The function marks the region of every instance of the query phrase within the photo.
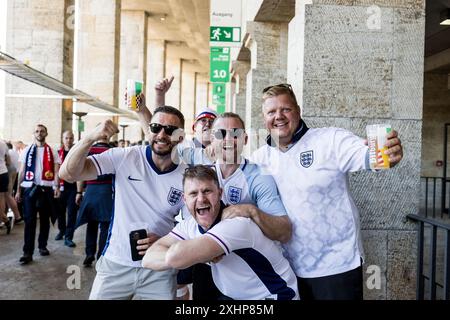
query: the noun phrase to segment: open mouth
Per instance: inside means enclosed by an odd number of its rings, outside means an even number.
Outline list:
[[[288,124],[288,122],[284,122],[282,123],[278,123],[273,125],[274,128],[280,129],[286,127]]]
[[[166,141],[162,141],[158,140],[159,141],[156,141],[153,143],[159,146],[170,146],[170,143]]]
[[[212,208],[208,205],[204,205],[206,206],[198,207],[196,210],[197,215],[202,216],[208,214],[210,212],[210,208]]]

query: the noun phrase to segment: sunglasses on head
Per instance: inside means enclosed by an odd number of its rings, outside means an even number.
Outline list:
[[[166,126],[156,123],[152,123],[149,125],[151,133],[158,134],[163,128],[165,133],[166,134],[170,136],[171,136],[175,130],[179,129],[179,128],[175,126],[167,125]]]
[[[284,88],[290,90],[292,93],[293,91],[292,86],[290,84],[284,83],[285,84],[281,84],[273,85],[269,86],[263,89],[263,93],[265,93],[271,89],[275,87]]]
[[[213,134],[216,139],[221,140],[225,139],[227,132],[231,138],[236,139],[242,137],[245,131],[244,129],[240,128],[234,128],[230,129],[219,129],[213,130]]]

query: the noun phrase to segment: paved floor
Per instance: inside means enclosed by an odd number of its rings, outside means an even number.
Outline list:
[[[55,225],[51,227],[48,245],[50,256],[42,257],[36,250],[31,263],[24,266],[20,265],[19,259],[22,254],[24,224],[20,224],[14,227],[10,235],[6,235],[6,229],[0,229],[0,299],[22,299],[33,300],[37,299],[52,300],[60,299],[69,300],[82,300],[88,298],[92,283],[95,276],[95,268],[84,268],[82,264],[84,257],[84,248],[85,226],[76,230],[74,240],[77,245],[76,249],[64,246],[64,241],[55,241],[54,238],[58,231]],[[79,289],[74,288],[77,284],[75,276],[79,274]]]

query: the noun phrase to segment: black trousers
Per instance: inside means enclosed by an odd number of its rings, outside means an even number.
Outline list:
[[[96,256],[97,260],[98,260],[102,253],[106,244],[110,223],[109,221],[99,222],[100,221],[89,220],[87,224],[86,237],[86,246],[85,250],[86,256]],[[100,236],[98,236],[99,225],[100,227]],[[97,249],[97,237],[98,239],[98,252]]]
[[[211,268],[208,264],[200,263],[192,266],[186,269],[180,270],[178,274],[177,281],[178,284],[187,284],[192,283],[192,297],[194,301],[208,301],[227,300],[228,297],[224,296],[218,289],[215,285],[212,276]]]
[[[358,268],[339,274],[315,278],[303,278],[297,277],[300,300],[363,300],[363,281],[362,266],[358,267]]]
[[[76,221],[77,217],[78,207],[75,202],[77,189],[75,184],[75,186],[66,187],[61,193],[60,199],[57,199],[59,204],[58,213],[58,228],[60,232],[65,235],[65,239],[72,240],[74,235]],[[66,217],[66,209],[67,211],[67,220]]]
[[[33,254],[35,247],[35,242],[37,219],[37,215],[39,211],[40,223],[40,229],[38,241],[38,248],[46,248],[49,234],[50,224],[50,220],[54,210],[53,203],[53,189],[50,187],[33,186],[28,188],[23,188],[23,203],[25,228],[24,229],[24,242],[23,251],[24,253]]]

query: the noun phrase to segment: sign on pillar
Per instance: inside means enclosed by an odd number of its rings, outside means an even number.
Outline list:
[[[210,81],[214,83],[217,82],[230,82],[230,48],[224,47],[210,47]]]
[[[210,29],[210,42],[231,42],[231,43],[235,42],[240,44],[241,36],[241,28],[239,27],[227,27],[215,26],[211,26]]]
[[[224,83],[213,83],[212,94],[213,102],[214,106],[215,104],[217,109],[216,109],[219,114],[224,113],[226,108],[226,84]]]

